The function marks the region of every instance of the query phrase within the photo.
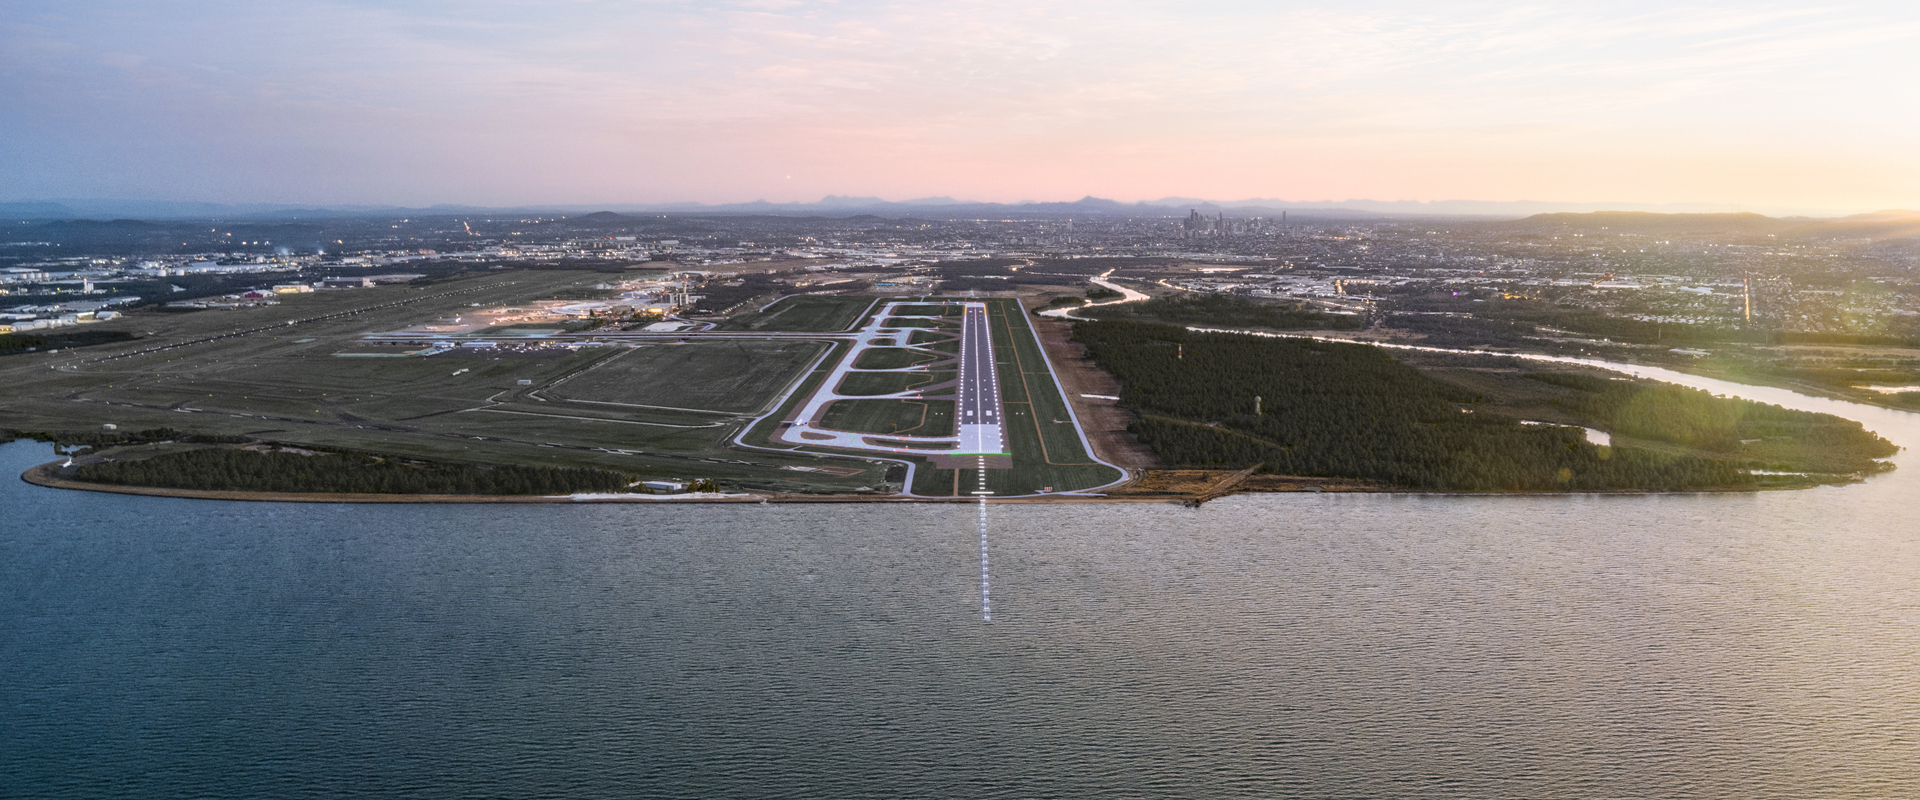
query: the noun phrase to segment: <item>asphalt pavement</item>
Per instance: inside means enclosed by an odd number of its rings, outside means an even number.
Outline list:
[[[1003,416],[989,321],[984,304],[967,304],[963,318],[958,401],[960,437],[959,453],[1005,453],[1001,428]]]

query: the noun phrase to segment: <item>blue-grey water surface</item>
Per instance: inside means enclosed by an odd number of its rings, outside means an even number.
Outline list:
[[[1920,465],[1903,453],[1904,471],[1851,487],[1734,495],[1484,497],[1308,494],[1235,497],[1192,510],[1164,504],[991,506],[994,621],[980,621],[976,513],[970,506],[351,506],[189,501],[52,490],[4,480],[0,500],[0,794],[29,798],[638,797],[1882,798],[1920,796]],[[1912,447],[1916,416],[1861,408],[1870,425]],[[0,446],[0,475],[50,459],[46,444]]]

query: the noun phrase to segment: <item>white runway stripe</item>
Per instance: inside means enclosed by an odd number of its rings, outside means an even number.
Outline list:
[[[991,622],[990,580],[986,514],[987,504],[985,497],[981,497],[979,505],[979,535],[982,620],[986,622]]]

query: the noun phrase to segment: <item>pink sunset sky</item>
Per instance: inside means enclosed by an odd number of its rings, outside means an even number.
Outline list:
[[[1352,2],[1348,3],[940,2],[440,2],[32,0],[8,4],[0,31],[0,201],[70,197],[295,203],[482,204],[812,201],[826,194],[998,201],[1156,197],[1709,203],[1773,213],[1840,213],[1920,205],[1920,13],[1910,4]]]

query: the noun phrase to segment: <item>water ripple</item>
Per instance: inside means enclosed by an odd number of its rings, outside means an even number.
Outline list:
[[[1908,513],[1912,486],[1878,482],[1842,489],[1743,496],[1586,497],[1278,496],[1228,498],[1195,511],[1166,505],[993,507],[994,624],[981,625],[976,510],[962,507],[347,507],[204,503],[7,487],[0,531],[0,794],[23,797],[667,797],[1852,798],[1919,796],[1920,539]],[[19,443],[0,450],[0,470],[23,468],[45,452]]]

